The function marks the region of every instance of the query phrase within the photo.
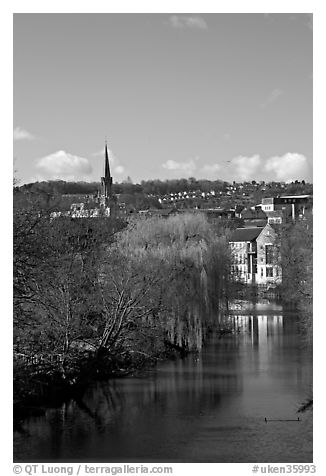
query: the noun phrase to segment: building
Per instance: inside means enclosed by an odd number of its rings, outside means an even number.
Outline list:
[[[267,197],[262,199],[262,210],[268,215],[269,212],[273,212],[282,211],[282,217],[283,221],[302,219],[307,209],[312,207],[312,195],[294,195],[290,196]]]
[[[266,225],[267,221],[267,217],[265,212],[264,212],[259,208],[254,208],[254,207],[249,209],[247,208],[243,209],[240,213],[240,218],[244,220],[244,223],[245,227],[252,227],[254,226],[263,227]]]
[[[110,171],[109,159],[108,155],[107,142],[105,142],[104,172],[104,176],[101,177],[100,189],[96,198],[96,201],[100,204],[101,214],[107,216],[116,216],[118,208],[117,203],[117,198],[113,195],[112,186],[113,179],[112,179]]]
[[[207,219],[211,222],[217,219],[223,219],[230,220],[235,218],[235,210],[233,209],[217,208],[209,208],[207,209],[204,208],[199,210],[206,215]]]
[[[262,227],[255,227],[237,228],[230,237],[229,244],[231,251],[231,256],[232,262],[231,267],[231,271],[233,275],[237,280],[248,284],[269,285],[275,285],[281,283],[282,279],[281,267],[278,259],[276,242],[277,236],[275,231],[269,223]]]
[[[163,208],[161,209],[156,209],[140,210],[138,213],[140,216],[166,218],[170,216],[176,215],[178,213],[178,209],[174,208]]]
[[[288,210],[275,210],[273,211],[267,211],[265,212],[267,216],[267,222],[270,224],[279,225],[287,222],[292,221],[292,212]]]
[[[107,142],[105,142],[104,163],[104,176],[101,177],[100,189],[91,201],[90,196],[85,196],[83,202],[73,203],[68,211],[57,211],[51,213],[51,218],[56,218],[62,216],[67,216],[73,218],[85,218],[108,217],[116,217],[118,214],[118,206],[116,197],[113,193],[112,188],[112,179],[110,171],[109,159],[108,155]]]

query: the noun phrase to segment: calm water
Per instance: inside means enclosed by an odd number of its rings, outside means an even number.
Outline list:
[[[211,337],[200,356],[191,355],[184,359],[161,363],[141,378],[129,377],[91,386],[81,402],[70,401],[59,408],[47,410],[46,415],[27,419],[23,425],[24,433],[14,433],[14,461],[67,461],[218,462],[312,462],[312,416],[310,411],[300,416],[302,421],[265,422],[264,418],[271,419],[297,419],[298,405],[309,395],[312,383],[312,357],[300,334],[297,316],[283,314],[280,306],[260,305],[234,317],[234,321],[240,332],[220,338]]]

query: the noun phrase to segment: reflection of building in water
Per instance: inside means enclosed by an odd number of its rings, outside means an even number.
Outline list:
[[[247,348],[252,348],[252,351],[244,354],[243,362],[244,368],[250,367],[255,361],[255,369],[259,372],[264,372],[269,366],[270,360],[272,355],[277,355],[283,342],[284,327],[283,326],[283,314],[277,314],[271,315],[265,314],[255,315],[241,316],[243,326],[242,330],[246,332],[242,333],[244,337],[244,343]]]
[[[234,315],[233,317],[235,330],[245,332],[249,338],[249,341],[255,346],[262,346],[267,344],[267,337],[273,337],[280,338],[283,334],[283,314],[278,314],[276,315]]]

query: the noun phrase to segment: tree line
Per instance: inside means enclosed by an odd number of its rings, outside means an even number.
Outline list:
[[[134,184],[131,180],[113,184],[113,193],[118,194],[134,195],[139,194],[162,196],[172,193],[195,191],[222,193],[226,193],[230,185],[227,181],[217,180],[198,179],[191,177],[187,179],[183,178],[178,179],[162,180],[157,179],[153,180],[143,180],[139,183]],[[22,185],[19,189],[24,192],[59,194],[91,195],[96,193],[100,187],[100,182],[67,182],[60,179],[55,181],[50,181],[36,182]],[[254,180],[251,182],[243,182],[244,188],[247,186],[256,194],[260,196],[273,196],[281,193],[286,194],[312,194],[313,189],[312,184],[297,180],[291,183],[283,184],[285,186],[280,190],[280,183],[276,182],[263,183],[259,184]],[[261,185],[256,191],[251,187]],[[234,181],[233,186],[238,185]]]

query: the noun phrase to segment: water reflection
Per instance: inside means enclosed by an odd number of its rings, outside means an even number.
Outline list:
[[[304,399],[311,384],[311,357],[309,352],[301,343],[297,318],[283,314],[281,308],[269,305],[244,309],[233,313],[231,317],[234,333],[220,338],[216,335],[211,338],[200,355],[191,355],[184,359],[162,363],[142,377],[118,379],[108,382],[99,382],[91,386],[80,401],[69,401],[57,409],[49,409],[44,417],[31,418],[24,423],[24,429],[30,434],[15,434],[15,460],[20,461],[60,460],[73,461],[182,461],[187,462],[196,461],[227,462],[231,461],[306,462],[312,461],[312,423],[310,414],[305,415],[302,422],[290,425],[278,424],[273,426],[264,422],[264,418],[296,418],[297,405]]]

